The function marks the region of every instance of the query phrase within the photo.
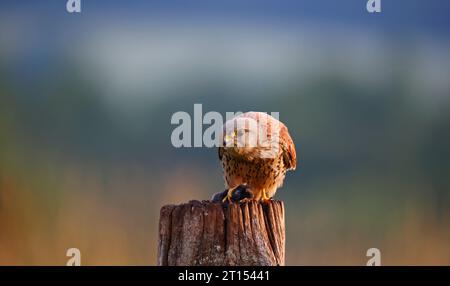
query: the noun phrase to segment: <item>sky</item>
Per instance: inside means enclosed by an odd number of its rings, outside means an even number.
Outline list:
[[[423,1],[419,0],[382,0],[382,14],[369,14],[366,10],[366,0],[348,0],[344,1],[326,0],[307,1],[293,0],[238,0],[216,1],[208,0],[120,1],[116,0],[102,1],[82,0],[82,14],[70,14],[65,11],[66,0],[28,1],[5,1],[0,3],[0,59],[11,62],[12,72],[17,71],[20,79],[41,80],[34,72],[60,64],[66,60],[78,62],[91,67],[85,72],[108,77],[98,81],[111,85],[105,87],[107,93],[136,94],[150,84],[155,88],[171,86],[167,82],[188,80],[191,73],[208,74],[211,68],[238,84],[243,75],[248,75],[246,80],[252,86],[256,85],[251,76],[258,80],[265,78],[283,84],[280,80],[289,79],[289,73],[313,72],[334,61],[348,65],[350,75],[360,81],[378,79],[389,75],[384,64],[390,62],[389,57],[405,49],[413,67],[422,66],[424,75],[416,75],[438,91],[447,89],[447,80],[441,76],[448,74],[450,67],[444,64],[450,57],[450,16],[450,1],[442,0]]]
[[[218,17],[259,18],[269,21],[304,21],[337,22],[352,25],[376,26],[389,32],[405,33],[420,30],[449,36],[450,18],[447,14],[450,10],[450,2],[445,0],[382,0],[382,13],[368,16],[366,9],[366,0],[348,0],[344,1],[326,0],[305,1],[301,0],[229,0],[225,1],[211,0],[160,0],[156,1],[134,0],[129,1],[109,0],[82,0],[82,15],[78,15],[79,18],[102,17],[119,14],[126,18],[161,16],[172,17]],[[53,17],[68,17],[64,14],[66,0],[29,1],[5,0],[0,5],[2,11],[7,12],[15,11],[20,12],[27,10]]]

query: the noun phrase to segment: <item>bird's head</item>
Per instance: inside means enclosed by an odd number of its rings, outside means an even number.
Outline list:
[[[242,156],[248,159],[257,158],[274,158],[278,151],[278,144],[272,144],[277,135],[274,131],[268,134],[267,125],[260,122],[252,118],[240,117],[236,117],[224,123],[223,138],[223,146],[232,154],[236,156]]]

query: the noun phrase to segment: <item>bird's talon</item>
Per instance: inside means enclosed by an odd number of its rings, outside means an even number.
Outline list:
[[[264,191],[263,189],[262,194],[263,192],[261,200],[263,203],[268,203],[271,199],[272,198],[268,197],[265,190]]]
[[[231,188],[227,191],[227,195],[223,198],[222,202],[225,203],[228,199],[228,203],[231,203],[232,201],[233,192],[235,191],[236,187],[235,188]]]
[[[224,203],[228,201],[228,203],[238,202],[242,202],[244,200],[250,200],[253,198],[253,194],[250,190],[248,186],[245,184],[243,184],[229,189],[223,192],[221,197],[220,198],[222,203]]]

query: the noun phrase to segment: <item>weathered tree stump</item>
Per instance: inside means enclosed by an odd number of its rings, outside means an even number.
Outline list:
[[[284,206],[282,201],[270,201],[266,203],[250,202],[224,204],[205,201],[190,201],[189,203],[178,205],[165,205],[160,212],[158,250],[157,264],[163,266],[192,266],[205,265],[242,266],[246,265],[263,266],[269,266],[284,265],[285,253],[285,235]]]

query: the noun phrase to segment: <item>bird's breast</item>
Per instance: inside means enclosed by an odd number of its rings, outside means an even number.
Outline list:
[[[269,159],[262,159],[258,158],[251,160],[246,160],[243,158],[237,158],[228,154],[222,157],[222,162],[225,182],[228,187],[235,187],[242,184],[246,184],[255,188],[264,188],[276,184],[276,181],[283,178],[283,165],[281,158]]]

